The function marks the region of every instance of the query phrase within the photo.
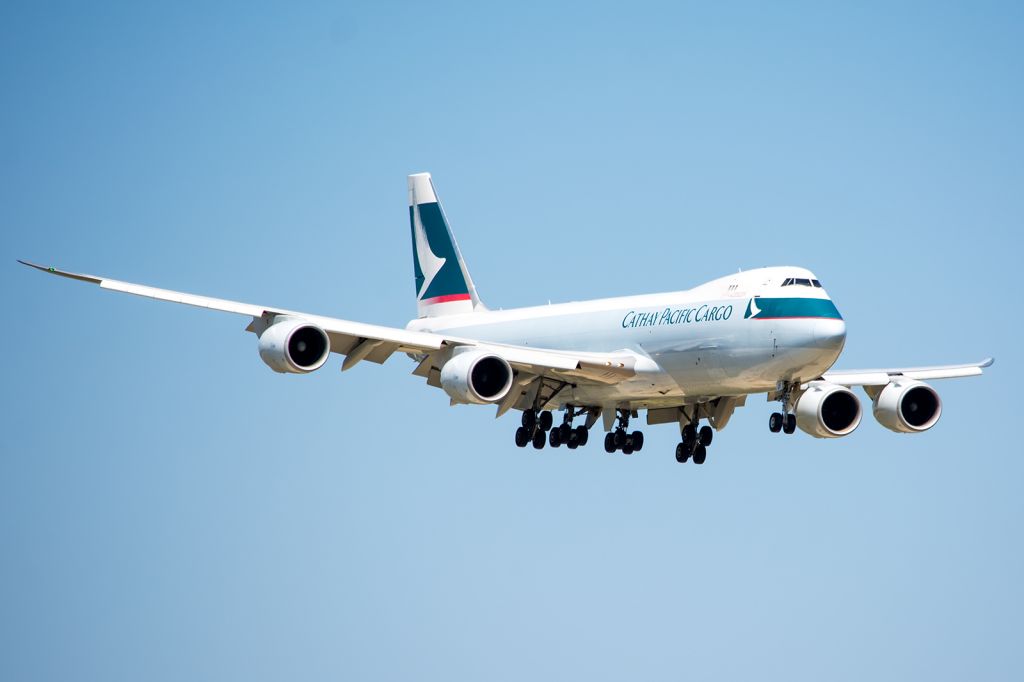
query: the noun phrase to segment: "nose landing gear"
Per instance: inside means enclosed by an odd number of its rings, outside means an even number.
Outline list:
[[[796,415],[791,413],[784,414],[776,412],[770,415],[769,424],[769,430],[774,433],[783,432],[786,434],[793,434],[796,429]]]
[[[797,387],[792,382],[780,382],[777,392],[777,399],[783,407],[783,412],[774,412],[770,415],[769,422],[769,430],[773,433],[777,433],[781,431],[786,434],[793,434],[797,427],[796,415],[792,412],[795,408],[795,401],[792,396],[794,391]]]

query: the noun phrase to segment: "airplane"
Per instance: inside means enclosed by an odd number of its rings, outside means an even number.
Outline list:
[[[849,436],[862,422],[862,406],[852,387],[861,387],[871,401],[874,418],[887,429],[901,433],[921,433],[935,426],[943,410],[938,392],[924,381],[981,375],[994,359],[960,365],[843,371],[832,369],[845,345],[846,324],[816,275],[800,267],[770,267],[738,272],[687,290],[493,311],[484,305],[453,235],[429,173],[408,175],[409,210],[418,316],[401,329],[177,292],[18,261],[43,272],[98,285],[109,290],[251,317],[246,330],[257,335],[259,358],[278,374],[305,374],[323,368],[331,352],[345,356],[340,369],[345,372],[364,360],[381,365],[397,352],[407,354],[416,364],[413,374],[445,392],[453,404],[493,405],[499,417],[514,409],[523,412],[514,436],[516,446],[577,448],[587,444],[590,430],[601,420],[606,452],[629,454],[643,450],[644,433],[629,426],[645,410],[647,425],[677,423],[680,433],[675,460],[703,464],[713,439],[751,395],[763,393],[780,407],[769,416],[769,432],[791,434],[798,429],[819,439]],[[554,425],[554,411],[561,411],[561,424]]]

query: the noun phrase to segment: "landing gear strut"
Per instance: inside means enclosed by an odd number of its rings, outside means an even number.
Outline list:
[[[627,432],[631,410],[625,409],[618,409],[617,414],[618,425],[615,430],[606,434],[604,445],[606,452],[612,453],[620,449],[626,456],[642,449],[644,441],[644,434],[638,430],[631,433]]]

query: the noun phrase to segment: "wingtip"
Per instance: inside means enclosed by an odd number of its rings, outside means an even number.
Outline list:
[[[102,278],[90,275],[69,272],[50,266],[45,266],[26,261],[20,259],[16,259],[19,263],[38,270],[42,272],[81,281],[98,284],[102,283]]]
[[[988,357],[979,364],[979,367],[986,368],[992,366],[994,363],[994,357]]]
[[[16,259],[18,263],[22,264],[29,267],[42,271],[46,272],[50,272],[54,271],[54,268],[44,266],[24,260],[20,259]]]

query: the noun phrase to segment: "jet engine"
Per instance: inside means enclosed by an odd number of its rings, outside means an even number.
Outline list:
[[[440,374],[441,385],[445,391],[454,401],[462,403],[484,404],[496,402],[505,397],[512,385],[513,370],[505,359],[497,355],[481,351],[464,351],[455,355],[442,366]]]
[[[796,406],[797,424],[800,429],[814,437],[823,438],[834,438],[847,435],[855,430],[860,422],[862,414],[859,400],[849,388],[822,381],[810,382],[808,389],[799,398]]]
[[[941,401],[936,391],[928,385],[919,381],[907,379],[899,379],[886,385],[875,397],[873,403],[873,414],[878,422],[892,431],[904,433],[912,433],[924,431],[934,426],[941,414]]]
[[[261,360],[276,372],[304,374],[317,370],[326,362],[330,351],[330,341],[325,331],[317,326],[298,319],[283,319],[268,327],[259,337],[258,347]]]

